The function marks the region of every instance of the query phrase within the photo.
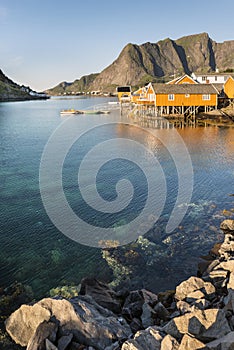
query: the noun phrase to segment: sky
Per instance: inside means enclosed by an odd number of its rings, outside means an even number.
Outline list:
[[[140,44],[147,42],[156,42],[166,38],[177,39],[183,36],[205,32],[216,42],[222,42],[228,40],[234,40],[234,27],[233,23],[234,9],[234,0],[219,1],[215,0],[178,1],[136,0],[120,0],[116,1],[108,0],[42,0],[38,1],[26,0],[0,0],[0,69],[10,78],[19,84],[23,84],[39,91],[52,87],[63,81],[71,82],[87,74],[100,72],[116,59],[125,45],[129,43]]]

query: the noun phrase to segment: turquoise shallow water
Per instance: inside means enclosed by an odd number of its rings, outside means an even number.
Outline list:
[[[140,213],[146,200],[147,187],[144,180],[144,174],[131,163],[121,159],[105,164],[98,176],[98,189],[105,200],[114,200],[116,196],[115,185],[120,178],[128,178],[133,184],[135,191],[133,201],[117,218],[109,214],[101,215],[89,208],[82,198],[77,187],[77,168],[84,155],[98,142],[117,137],[135,139],[146,143],[156,155],[165,174],[167,189],[167,198],[161,217],[147,236],[155,244],[148,248],[142,244],[140,254],[140,260],[126,258],[126,252],[120,249],[115,256],[120,264],[130,264],[135,276],[131,279],[133,286],[143,286],[156,290],[171,288],[181,279],[190,274],[196,272],[196,262],[199,256],[206,253],[213,243],[222,238],[220,231],[215,229],[224,218],[223,209],[234,209],[233,197],[227,195],[234,192],[234,129],[210,127],[178,130],[186,145],[192,160],[194,175],[194,187],[191,202],[186,204],[188,211],[180,226],[169,234],[165,234],[165,227],[176,199],[178,182],[175,166],[167,149],[159,142],[153,142],[134,127],[113,125],[109,127],[102,127],[83,137],[81,144],[75,144],[65,159],[63,173],[63,185],[66,196],[73,210],[85,220],[93,222],[100,226],[113,225],[119,222],[129,221]],[[111,271],[102,257],[100,249],[84,246],[67,238],[55,227],[48,217],[42,203],[39,187],[39,167],[43,150],[51,134],[63,121],[59,113],[60,109],[71,108],[84,109],[96,104],[104,103],[110,99],[94,98],[79,98],[75,99],[53,99],[45,101],[0,103],[0,272],[0,286],[8,285],[16,280],[31,285],[36,295],[41,296],[52,288],[62,284],[79,283],[82,277],[92,275],[105,280],[111,280]],[[112,120],[112,115],[80,116],[80,123],[91,125],[94,120]],[[170,130],[158,130],[155,132],[162,135],[170,141]],[[113,112],[115,119],[120,117],[117,112]],[[87,174],[87,185],[89,182],[89,174]]]

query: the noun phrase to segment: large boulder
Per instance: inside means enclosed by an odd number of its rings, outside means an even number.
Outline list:
[[[8,332],[15,341],[23,346],[27,345],[35,334],[38,326],[41,322],[49,320],[52,315],[59,323],[59,332],[60,336],[72,333],[75,341],[86,346],[92,346],[96,349],[102,350],[109,346],[115,341],[127,339],[131,332],[130,328],[127,324],[124,319],[116,317],[113,313],[97,304],[92,298],[88,297],[80,297],[75,298],[70,301],[63,299],[59,300],[50,298],[46,298],[32,306],[28,306],[24,305],[13,313],[8,319],[6,323],[6,328]]]
[[[225,335],[231,331],[227,320],[225,316],[225,311],[217,309],[202,310],[204,311],[199,310],[177,317],[173,319],[164,326],[163,329],[166,333],[171,335],[177,339],[181,339],[183,335],[189,333],[194,336],[199,340],[204,341],[211,341]]]
[[[22,346],[27,346],[30,340],[33,336],[39,324],[45,321],[49,321],[51,316],[51,312],[37,303],[32,306],[26,305],[22,305],[18,310],[11,314],[11,315],[6,321],[5,326],[6,324],[6,329],[9,334],[14,341]]]
[[[200,278],[192,276],[188,279],[184,281],[176,287],[176,289],[175,298],[179,301],[185,300],[188,302],[192,302],[198,299],[205,297],[209,299],[213,297],[215,294],[215,288],[211,283],[207,282],[205,282]]]
[[[234,348],[234,332],[231,332],[229,333],[223,337],[222,337],[207,344],[206,345],[209,350],[233,350]]]
[[[220,227],[224,232],[228,232],[227,231],[229,232],[232,231],[234,235],[234,220],[228,219],[227,219],[225,220],[221,223]]]

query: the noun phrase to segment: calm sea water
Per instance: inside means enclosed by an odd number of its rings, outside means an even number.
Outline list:
[[[136,246],[134,255],[132,249],[122,248],[113,253],[120,266],[128,266],[131,271],[130,276],[132,287],[146,287],[155,291],[173,288],[177,282],[190,274],[196,273],[196,261],[212,247],[213,243],[222,238],[221,234],[217,227],[227,214],[223,209],[230,210],[234,208],[233,197],[228,195],[234,192],[234,129],[212,127],[204,128],[187,128],[178,130],[186,145],[192,160],[194,175],[194,187],[191,202],[186,204],[188,211],[180,225],[170,234],[165,234],[165,227],[176,199],[178,182],[176,169],[168,151],[160,142],[153,141],[138,129],[132,126],[116,125],[104,126],[95,130],[93,134],[84,135],[81,145],[74,145],[65,159],[63,173],[63,187],[70,205],[85,220],[89,221],[91,217],[96,224],[103,226],[130,220],[141,211],[146,199],[147,189],[142,172],[130,162],[118,159],[105,165],[98,177],[98,185],[104,199],[111,201],[116,197],[114,187],[120,178],[127,178],[134,184],[135,194],[133,203],[115,219],[110,215],[100,216],[89,209],[77,190],[77,168],[81,159],[98,142],[118,137],[144,141],[156,155],[164,172],[168,191],[165,206],[159,220],[147,235],[149,241],[143,241]],[[36,296],[42,296],[55,286],[69,284],[78,284],[83,276],[94,276],[109,282],[113,277],[111,270],[103,258],[100,249],[82,245],[67,238],[54,226],[47,215],[42,203],[39,186],[39,168],[43,150],[49,138],[56,128],[63,123],[59,110],[67,108],[83,109],[111,100],[103,98],[81,98],[72,99],[51,99],[47,101],[40,101],[5,103],[0,104],[0,257],[0,286],[6,286],[16,280],[31,285]],[[106,121],[121,118],[118,111],[109,115],[79,116],[81,125],[91,125],[95,120]],[[155,133],[164,137],[170,142],[171,129],[156,130]]]

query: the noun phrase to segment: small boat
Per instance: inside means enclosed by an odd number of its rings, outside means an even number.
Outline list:
[[[60,111],[60,114],[63,115],[79,114],[83,114],[83,112],[78,110],[72,109],[68,109]]]
[[[67,109],[65,110],[60,111],[61,116],[62,115],[66,115],[81,114],[108,114],[111,112],[107,110],[100,111],[102,110],[79,110],[71,109]]]
[[[87,114],[108,114],[111,112],[107,110],[83,110],[79,112],[82,112],[80,113]]]

